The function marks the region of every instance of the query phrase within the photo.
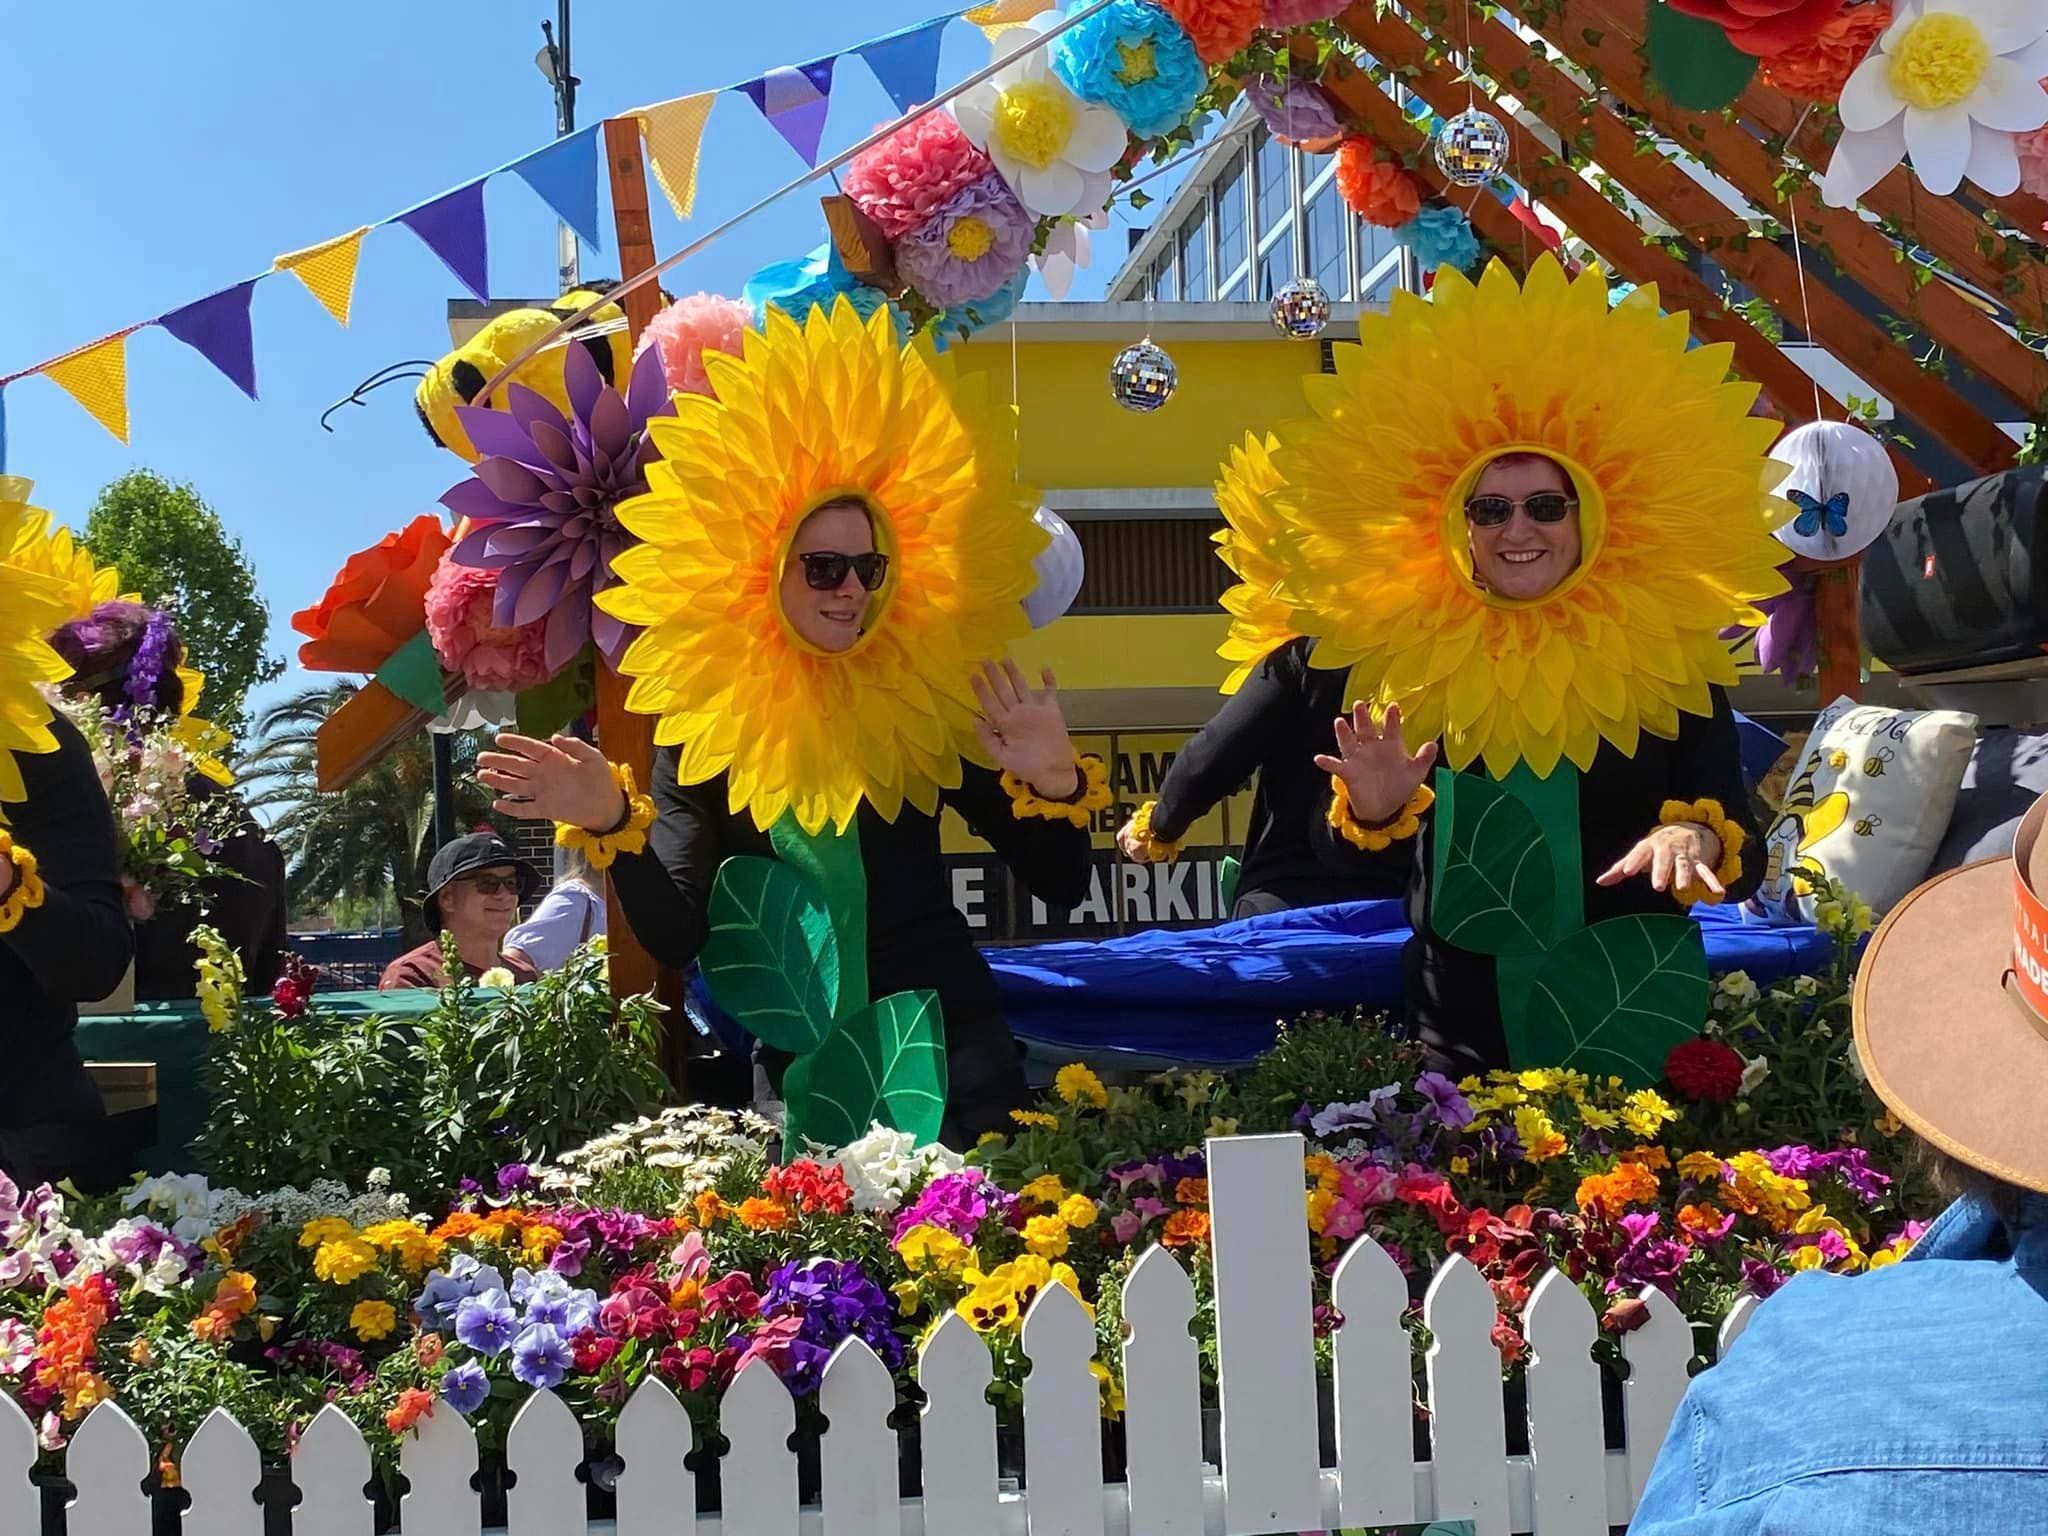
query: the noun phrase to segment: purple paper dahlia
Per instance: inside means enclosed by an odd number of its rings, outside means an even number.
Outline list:
[[[552,677],[592,639],[615,667],[632,635],[629,626],[593,607],[593,595],[614,583],[613,559],[634,541],[616,518],[617,503],[646,491],[645,465],[660,456],[646,429],[649,417],[672,413],[658,349],[646,349],[635,362],[624,394],[603,379],[587,348],[565,348],[565,378],[572,414],[568,417],[538,393],[516,383],[507,387],[505,410],[459,406],[458,418],[482,456],[468,478],[442,496],[442,504],[472,525],[448,556],[457,564],[499,572],[493,620],[500,626],[519,627],[545,619],[545,666]]]
[[[895,251],[898,273],[935,307],[944,308],[986,300],[998,292],[1023,269],[1031,253],[1036,223],[999,175],[993,172],[955,192],[928,221],[899,240]]]

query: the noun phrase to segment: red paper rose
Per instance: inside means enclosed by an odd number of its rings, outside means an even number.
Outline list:
[[[1844,0],[1669,0],[1674,10],[1712,23],[1722,28],[1736,49],[1761,57],[1770,57],[1814,37],[1842,9]]]
[[[1666,1057],[1665,1074],[1673,1088],[1685,1099],[1703,1102],[1725,1102],[1733,1099],[1739,1091],[1745,1065],[1742,1057],[1728,1045],[1718,1041],[1696,1038],[1675,1046]]]
[[[1837,102],[1845,81],[1893,19],[1890,4],[1879,2],[1854,6],[1832,17],[1809,39],[1762,61],[1759,74],[1766,83],[1792,97],[1831,104]]]
[[[1249,45],[1263,18],[1264,0],[1161,0],[1163,6],[1180,24],[1195,46],[1198,58],[1205,64],[1214,65],[1225,62]]]
[[[418,634],[425,621],[425,594],[450,539],[437,516],[423,513],[403,530],[350,557],[318,604],[292,615],[292,628],[309,639],[300,649],[300,664],[308,669],[374,673],[402,645]]]

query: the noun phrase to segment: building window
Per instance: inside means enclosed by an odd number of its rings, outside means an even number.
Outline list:
[[[1250,289],[1249,267],[1240,267],[1236,274],[1218,294],[1219,300],[1227,302],[1243,302],[1248,300]]]
[[[1234,579],[1216,553],[1211,537],[1219,525],[1213,517],[1122,519],[1075,519],[1072,523],[1085,557],[1083,582],[1071,613],[1212,612]]]
[[[1293,272],[1291,245],[1291,224],[1276,239],[1271,241],[1261,256],[1259,264],[1257,298],[1262,301],[1268,300],[1291,279]]]
[[[1182,297],[1189,301],[1205,301],[1211,298],[1209,250],[1209,232],[1206,208],[1199,209],[1187,222],[1180,237],[1179,250]]]
[[[1231,284],[1247,261],[1249,253],[1246,236],[1247,182],[1245,160],[1241,154],[1232,153],[1215,185],[1216,233],[1216,269],[1220,287]]]
[[[1153,288],[1157,298],[1162,302],[1174,302],[1178,296],[1173,250],[1170,243],[1153,268]]]
[[[1257,194],[1257,236],[1262,239],[1286,218],[1292,206],[1292,156],[1288,149],[1262,128],[1259,132],[1256,154]]]
[[[1308,271],[1332,299],[1346,299],[1350,293],[1345,234],[1345,212],[1334,184],[1326,183],[1313,197],[1308,205],[1306,223]]]

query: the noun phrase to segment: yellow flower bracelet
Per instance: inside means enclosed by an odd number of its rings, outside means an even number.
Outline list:
[[[10,833],[0,827],[0,858],[8,858],[15,870],[15,878],[11,889],[5,899],[0,901],[0,933],[10,932],[18,925],[27,910],[42,906],[46,890],[39,874],[36,857],[30,850],[15,843]]]
[[[1702,882],[1696,881],[1672,893],[1680,904],[1688,907],[1697,903],[1718,904],[1725,900],[1725,889],[1741,878],[1743,867],[1741,853],[1747,838],[1743,827],[1729,819],[1719,800],[1703,798],[1690,803],[1677,800],[1665,801],[1660,812],[1660,826],[1691,824],[1705,827],[1719,842],[1722,854],[1713,874],[1723,887],[1721,892],[1710,891]]]
[[[1156,809],[1157,801],[1146,801],[1134,814],[1130,827],[1132,838],[1144,848],[1150,862],[1175,862],[1183,845],[1177,840],[1170,841],[1158,837],[1153,830],[1153,819]]]
[[[1374,825],[1356,820],[1352,814],[1346,786],[1340,777],[1332,774],[1332,799],[1327,815],[1328,824],[1351,845],[1365,852],[1379,852],[1391,847],[1393,843],[1414,837],[1420,831],[1420,818],[1434,805],[1434,792],[1427,784],[1421,785],[1392,820]]]
[[[647,832],[656,818],[656,809],[650,797],[638,792],[632,770],[625,764],[609,763],[613,779],[625,797],[627,808],[623,821],[611,831],[601,834],[565,823],[556,823],[555,841],[558,846],[581,849],[593,869],[601,871],[609,868],[620,853],[638,854],[645,849]]]
[[[1076,797],[1070,800],[1054,800],[1043,797],[1024,780],[1009,772],[1002,773],[1001,786],[1012,802],[1012,815],[1018,819],[1063,820],[1082,830],[1090,829],[1094,812],[1107,808],[1112,803],[1107,769],[1102,759],[1092,754],[1077,754],[1075,763],[1081,786]]]

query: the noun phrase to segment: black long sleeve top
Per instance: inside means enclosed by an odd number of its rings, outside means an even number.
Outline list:
[[[286,936],[286,873],[283,855],[252,817],[244,815],[240,828],[222,846],[214,859],[229,873],[206,884],[204,913],[185,904],[166,905],[155,917],[136,926],[136,988],[138,1000],[185,999],[192,997],[197,949],[190,938],[193,930],[202,920],[221,934],[242,960],[247,995],[267,995],[279,977]],[[208,799],[230,792],[194,773],[187,784],[194,799]]]
[[[1727,887],[1727,901],[1740,902],[1762,883],[1763,853],[1742,773],[1737,725],[1725,691],[1714,687],[1712,716],[1681,715],[1678,737],[1667,740],[1644,733],[1632,758],[1603,740],[1578,789],[1585,923],[1627,915],[1677,911],[1672,895],[1655,890],[1645,874],[1603,888],[1594,881],[1658,825],[1666,801],[1712,799],[1745,834],[1741,875]],[[1424,814],[1420,834],[1409,841],[1408,917],[1415,933],[1404,951],[1406,1014],[1424,1044],[1460,1071],[1508,1066],[1492,958],[1455,947],[1437,937],[1428,924],[1434,817]],[[1364,857],[1318,819],[1312,831],[1319,853],[1339,866]]]
[[[863,802],[855,818],[867,887],[869,983],[874,999],[904,990],[930,988],[940,997],[950,1045],[961,1045],[956,1030],[1001,1019],[998,988],[956,906],[941,855],[939,818],[906,805],[890,823]],[[678,748],[657,751],[650,794],[658,810],[644,853],[619,856],[610,870],[634,934],[657,961],[680,970],[695,961],[706,940],[708,904],[718,867],[733,855],[774,856],[771,841],[746,812],[729,812],[726,776],[688,786],[677,783]],[[1017,818],[995,772],[966,763],[961,785],[942,796],[1041,899],[1054,906],[1073,907],[1086,898],[1090,867],[1089,833],[1067,822]]]
[[[1316,755],[1335,752],[1333,721],[1347,706],[1344,694],[1347,673],[1310,666],[1314,640],[1298,638],[1272,652],[1177,755],[1161,786],[1151,824],[1156,837],[1177,842],[1191,825],[1257,774],[1256,788],[1244,838],[1237,888],[1240,897],[1263,892],[1296,907],[1402,895],[1408,884],[1412,851],[1399,847],[1335,863],[1319,858],[1311,839],[1311,820],[1326,813],[1330,802],[1329,777],[1313,763]]]
[[[52,725],[59,744],[56,752],[19,756],[28,798],[6,807],[13,838],[35,855],[46,892],[41,906],[27,910],[13,930],[0,935],[0,1036],[8,1069],[0,1074],[0,1130],[78,1123],[102,1117],[104,1106],[73,1041],[79,1003],[104,997],[120,985],[132,955],[132,937],[123,899],[115,826],[88,747],[78,731],[60,714]]]

